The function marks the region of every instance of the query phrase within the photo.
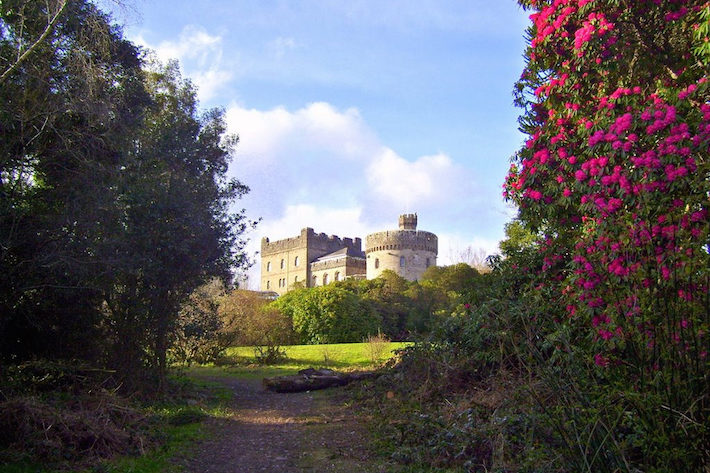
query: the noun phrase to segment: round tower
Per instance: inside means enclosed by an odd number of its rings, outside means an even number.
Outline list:
[[[436,235],[430,232],[416,230],[417,224],[417,214],[405,214],[399,216],[399,230],[390,230],[369,234],[366,238],[366,267],[367,279],[374,279],[387,269],[391,270],[408,280],[418,280],[422,273],[430,266],[436,265],[436,259],[438,252],[438,239]]]

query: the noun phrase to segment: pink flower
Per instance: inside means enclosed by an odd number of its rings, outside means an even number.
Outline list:
[[[596,365],[602,367],[607,367],[609,363],[607,358],[602,355],[598,353],[594,355],[594,360]]]

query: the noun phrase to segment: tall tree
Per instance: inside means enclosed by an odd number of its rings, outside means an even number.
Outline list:
[[[137,49],[110,25],[107,18],[90,3],[80,0],[38,2],[12,0],[1,3],[0,14],[0,166],[0,351],[5,356],[24,356],[51,352],[55,356],[75,356],[90,345],[81,341],[98,325],[99,280],[107,274],[92,247],[104,232],[103,223],[113,206],[112,182],[122,153],[139,122],[142,109],[147,102]]]
[[[114,342],[119,348],[112,352],[121,358],[114,361],[122,370],[133,370],[138,363],[146,363],[155,369],[159,380],[165,379],[166,355],[181,305],[193,290],[213,277],[231,280],[231,271],[247,264],[243,251],[244,241],[239,238],[249,224],[243,212],[232,212],[231,205],[249,189],[236,180],[227,178],[228,165],[237,137],[227,135],[222,110],[212,110],[198,114],[195,89],[189,81],[181,78],[177,64],[171,63],[164,67],[156,66],[147,75],[146,83],[153,101],[144,118],[140,133],[136,137],[123,169],[119,193],[122,214],[118,222],[118,241],[108,249],[119,255],[118,278],[107,288],[106,297],[115,327]],[[142,332],[126,338],[124,330],[134,332],[138,327]]]
[[[144,70],[140,53],[94,5],[84,0],[52,0],[45,2],[10,0],[0,5],[0,175],[0,354],[4,360],[40,356],[90,358],[108,363],[130,377],[149,372],[164,380],[167,350],[171,342],[180,305],[192,290],[215,275],[229,280],[231,271],[246,264],[240,236],[249,224],[241,210],[236,212],[230,207],[248,188],[226,176],[235,137],[227,136],[222,110],[212,110],[199,114],[193,86],[181,78],[176,64]]]

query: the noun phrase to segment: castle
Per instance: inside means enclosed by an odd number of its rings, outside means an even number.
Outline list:
[[[274,291],[280,295],[299,284],[305,287],[314,287],[349,278],[373,279],[388,269],[409,280],[417,280],[428,266],[435,265],[438,251],[438,240],[435,234],[424,231],[417,231],[417,214],[406,214],[399,217],[399,229],[373,233],[366,236],[365,252],[362,251],[362,240],[358,238],[341,238],[333,235],[329,236],[323,233],[316,234],[312,228],[303,228],[299,236],[271,242],[268,238],[261,238],[261,291]]]

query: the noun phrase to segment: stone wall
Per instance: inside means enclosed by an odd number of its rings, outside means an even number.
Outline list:
[[[262,238],[261,245],[261,282],[260,287],[262,291],[276,291],[280,296],[293,287],[293,283],[302,283],[310,287],[312,279],[310,268],[310,263],[320,257],[347,247],[351,249],[353,254],[365,256],[362,250],[362,242],[360,238],[342,238],[332,235],[321,233],[316,234],[312,228],[303,228],[299,236],[271,242],[268,238]]]
[[[366,259],[346,256],[344,257],[311,263],[311,286],[320,286],[324,284],[324,277],[326,277],[328,283],[338,280],[342,280],[353,277],[360,277],[364,278],[366,273]]]
[[[427,267],[435,265],[438,252],[438,239],[436,235],[427,231],[404,230],[391,230],[368,235],[366,239],[367,269],[366,274],[368,279],[376,278],[386,269],[392,270],[401,276],[409,280],[418,280]]]

